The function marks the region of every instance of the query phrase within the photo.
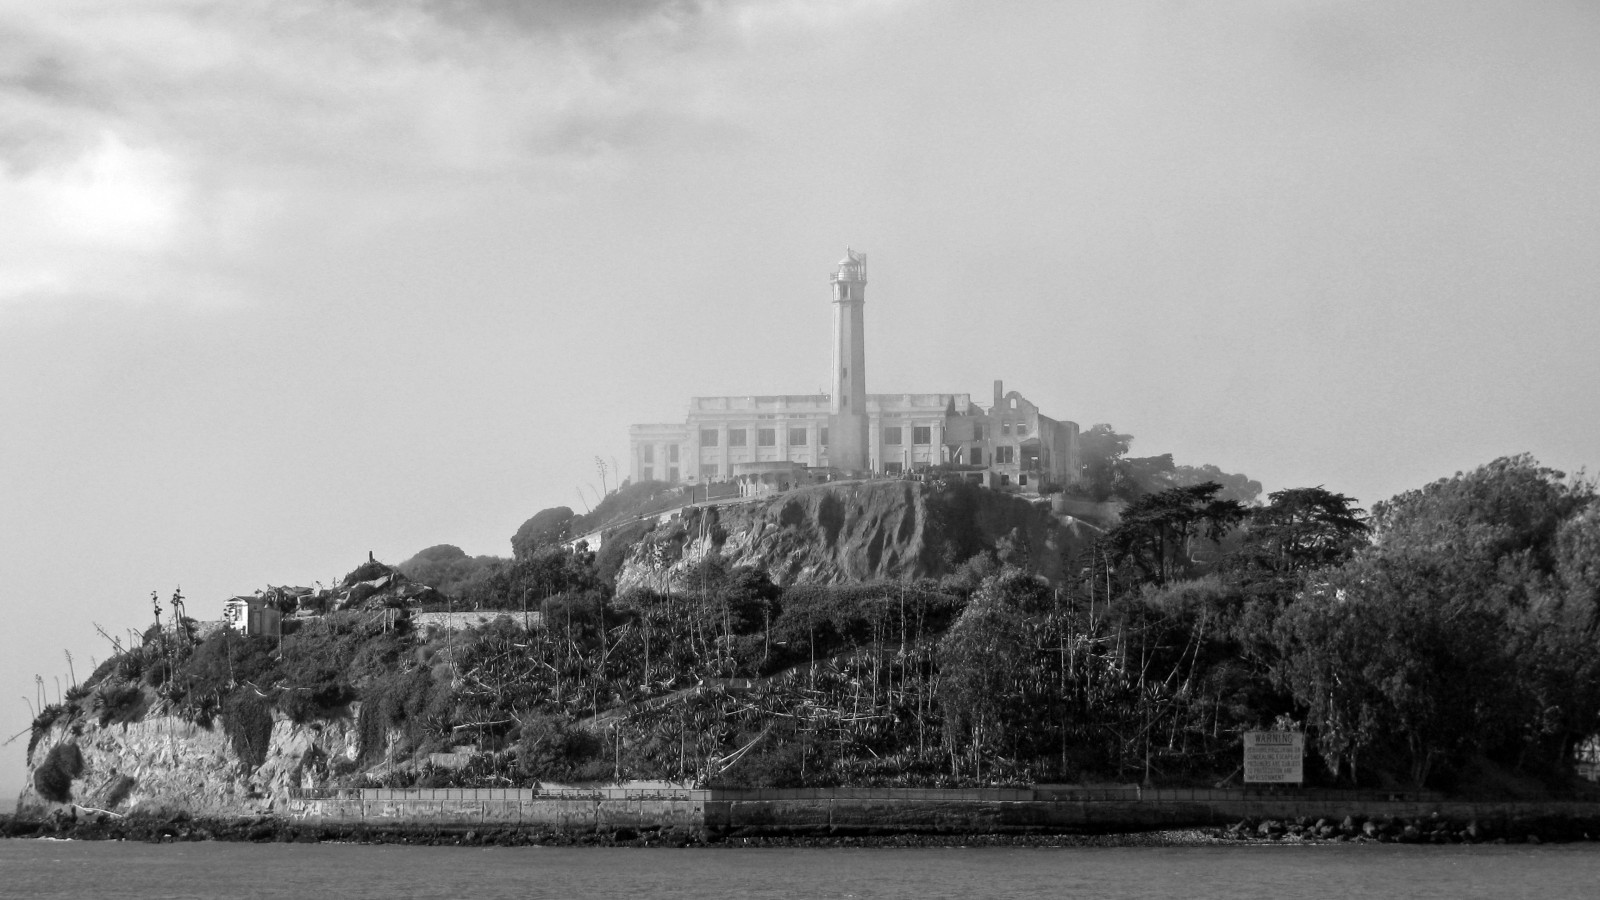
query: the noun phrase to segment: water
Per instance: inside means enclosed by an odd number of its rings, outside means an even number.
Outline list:
[[[1537,897],[1546,900],[1595,896],[1600,880],[1600,845],[1429,847],[1389,845],[1240,845],[1167,848],[781,849],[472,848],[338,845],[200,843],[159,845],[139,843],[0,840],[0,897],[147,900],[158,898],[383,898],[634,898],[987,898],[991,897],[1196,898],[1262,897],[1283,900],[1342,898],[1478,898]]]

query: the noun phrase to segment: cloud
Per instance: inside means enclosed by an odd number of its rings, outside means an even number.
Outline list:
[[[367,192],[375,205],[460,178],[601,177],[625,168],[654,142],[679,134],[729,128],[727,67],[758,30],[829,27],[850,10],[882,6],[881,0],[762,3],[751,0],[574,0],[534,3],[505,0],[378,0],[244,2],[151,0],[113,4],[68,0],[42,5],[0,0],[0,196],[7,213],[0,253],[0,300],[104,291],[157,298],[192,290],[193,273],[211,270],[219,279],[250,246],[246,230],[267,211],[308,208],[322,195]]]

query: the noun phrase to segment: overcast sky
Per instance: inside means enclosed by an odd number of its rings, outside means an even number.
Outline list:
[[[1522,450],[1565,470],[1600,467],[1600,177],[1600,6],[1584,2],[956,2],[952,0],[269,0],[0,0],[0,574],[6,591],[0,739],[26,728],[34,675],[67,681],[66,649],[81,678],[109,649],[92,627],[144,627],[149,593],[182,587],[197,618],[216,618],[222,598],[269,584],[331,582],[374,553],[393,563],[437,542],[502,556],[521,521],[599,481],[591,457],[626,459],[628,423],[682,421],[690,395],[819,392],[829,374],[829,270],[848,244],[872,255],[867,302],[868,390],[987,393],[997,377],[1056,417],[1135,434],[1134,452],[1248,473],[1270,489],[1319,484],[1371,501]],[[23,738],[0,751],[0,792],[21,787]]]

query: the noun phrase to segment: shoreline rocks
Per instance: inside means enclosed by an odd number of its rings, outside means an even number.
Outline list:
[[[1412,818],[1347,816],[1336,823],[1329,818],[1265,819],[1247,819],[1209,831],[1222,841],[1397,843],[1402,844],[1534,844],[1552,842],[1561,843],[1600,840],[1600,819],[1550,817],[1460,821],[1432,815]]]
[[[791,833],[722,833],[677,827],[620,828],[583,831],[517,827],[390,825],[316,823],[263,816],[227,819],[89,814],[75,816],[58,812],[40,819],[0,816],[0,837],[84,840],[129,840],[159,843],[205,841],[272,843],[313,843],[328,842],[443,846],[750,847],[1068,847],[1185,846],[1239,843],[1328,843],[1437,845],[1567,843],[1600,839],[1600,820],[1551,818],[1456,822],[1438,817],[1365,817],[1242,820],[1224,827],[1098,833],[938,833],[845,828]]]

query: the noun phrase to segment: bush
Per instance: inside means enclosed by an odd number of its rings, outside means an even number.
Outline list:
[[[543,510],[522,524],[511,540],[515,557],[518,561],[531,558],[538,550],[564,542],[568,538],[574,514],[570,508],[562,506]]]
[[[128,797],[136,784],[136,779],[126,774],[120,774],[107,789],[103,801],[107,808],[113,808],[124,802]]]
[[[430,724],[447,726],[453,698],[448,679],[436,684],[427,668],[420,668],[407,672],[400,672],[373,678],[363,690],[358,723],[360,739],[360,760],[363,765],[372,765],[384,758],[389,732],[392,728],[400,733],[396,751],[412,750],[426,743],[430,737],[439,736],[430,731]]]
[[[34,771],[34,786],[40,796],[52,802],[65,803],[71,800],[71,781],[82,773],[84,765],[81,752],[74,742],[65,742],[52,748]]]
[[[345,576],[341,583],[341,587],[347,588],[361,582],[373,580],[394,573],[394,569],[382,563],[374,561],[370,561],[360,565]]]
[[[492,556],[469,557],[454,545],[438,545],[423,550],[408,560],[399,564],[398,571],[414,582],[432,587],[442,594],[471,602],[493,574],[512,561]]]
[[[517,758],[524,774],[540,780],[565,780],[576,778],[595,779],[595,766],[604,748],[600,737],[590,732],[572,727],[568,719],[552,716],[535,716],[521,727]],[[605,774],[610,774],[610,766],[605,766]]]
[[[599,579],[608,585],[614,583],[628,555],[639,541],[654,528],[654,523],[647,521],[637,521],[622,526],[607,533],[600,549],[596,554],[595,565]]]
[[[58,704],[52,704],[43,708],[32,722],[27,752],[30,758],[38,742],[49,728],[67,712],[66,706]]]
[[[140,684],[131,682],[104,683],[97,688],[92,702],[98,717],[98,724],[103,727],[109,725],[126,723],[140,720],[146,711],[147,701],[146,695]]]
[[[269,747],[272,727],[271,707],[268,701],[249,688],[243,688],[230,695],[223,704],[223,718],[224,730],[245,771],[253,771],[265,761]]]

